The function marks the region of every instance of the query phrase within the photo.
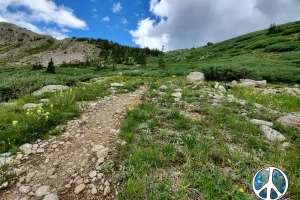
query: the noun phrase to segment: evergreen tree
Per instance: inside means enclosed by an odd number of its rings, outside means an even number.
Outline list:
[[[46,72],[51,73],[55,73],[55,68],[54,63],[51,57],[49,64],[48,62],[48,66]]]

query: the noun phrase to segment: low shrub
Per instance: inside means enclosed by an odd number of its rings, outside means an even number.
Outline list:
[[[230,81],[235,80],[246,78],[252,78],[256,77],[256,73],[252,70],[244,68],[233,68],[225,67],[214,66],[216,67],[210,66],[212,67],[205,68],[201,71],[205,74],[205,78],[208,80],[226,81]]]
[[[294,43],[296,42],[285,42],[281,43],[278,43],[268,46],[263,50],[266,52],[281,52],[292,51],[296,49],[297,48],[297,44]]]

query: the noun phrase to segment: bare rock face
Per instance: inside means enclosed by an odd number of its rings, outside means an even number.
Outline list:
[[[203,73],[199,72],[191,72],[187,77],[187,82],[193,83],[193,84],[197,85],[201,84],[205,81],[205,77]]]
[[[25,110],[30,109],[28,110],[33,110],[35,108],[42,107],[43,105],[43,103],[38,104],[32,103],[28,103],[24,105],[23,108]]]
[[[279,118],[278,117],[277,121],[288,127],[291,127],[296,128],[300,130],[300,113],[291,113],[287,115]]]
[[[46,86],[42,88],[41,89],[34,92],[33,93],[34,96],[41,95],[46,92],[53,92],[63,90],[65,90],[69,88],[68,86],[58,85],[49,85],[47,86]]]

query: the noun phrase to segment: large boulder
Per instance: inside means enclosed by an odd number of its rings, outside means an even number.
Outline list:
[[[187,77],[187,82],[188,82],[198,85],[198,84],[202,84],[205,80],[205,77],[203,73],[199,72],[191,72]]]
[[[68,86],[58,85],[50,85],[46,86],[42,88],[41,89],[34,92],[33,93],[34,96],[42,95],[44,93],[49,92],[53,92],[63,90],[65,90],[69,88]]]
[[[276,120],[286,126],[296,128],[300,130],[300,113],[290,113],[287,115],[279,118]]]
[[[249,79],[240,79],[240,81],[241,83],[237,85],[244,87],[251,88],[259,87],[257,88],[266,88],[267,84],[267,81],[266,80],[258,81],[253,80]]]

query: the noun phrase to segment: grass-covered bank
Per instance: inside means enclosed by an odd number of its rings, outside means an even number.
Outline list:
[[[115,82],[124,82],[125,86],[117,90],[118,93],[130,92],[135,90],[146,81],[145,77],[139,79],[128,77],[112,77],[104,82],[98,83],[93,83],[89,85],[83,84],[78,85],[78,87],[72,87],[68,90],[45,94],[40,96],[24,96],[20,99],[13,101],[11,106],[0,104],[0,142],[1,140],[0,148],[0,152],[13,151],[17,150],[18,146],[27,142],[31,142],[39,138],[47,138],[49,131],[53,130],[55,127],[64,123],[80,114],[80,108],[76,106],[76,102],[93,100],[99,97],[103,97],[108,95],[111,93],[110,88],[110,83]],[[41,98],[47,98],[51,101],[44,103],[43,107],[37,107],[32,110],[25,110],[22,108],[25,103],[40,103]],[[54,134],[60,134],[56,131],[53,131]]]
[[[287,128],[275,121],[281,114],[273,114],[267,109],[272,109],[281,112],[299,112],[300,99],[284,94],[272,94],[265,96],[250,90],[235,88],[228,94],[234,94],[237,99],[246,99],[247,103],[243,105],[223,99],[217,107],[210,105],[214,103],[208,93],[214,90],[200,86],[195,90],[181,78],[176,79],[161,79],[151,83],[149,91],[145,93],[141,101],[133,109],[128,110],[128,115],[121,128],[121,138],[128,143],[119,147],[122,164],[115,179],[121,183],[118,199],[250,199],[254,199],[251,185],[254,174],[264,166],[276,166],[285,171],[289,179],[289,191],[288,196],[292,199],[299,199],[300,159],[300,131],[293,128]],[[258,127],[250,123],[248,119],[259,119],[274,122],[274,129],[280,131],[291,145],[284,150],[281,142],[268,142]],[[183,100],[188,103],[176,103],[171,95],[178,88],[182,89]],[[158,89],[162,85],[169,87],[161,97]],[[257,108],[254,103],[259,103],[265,107]],[[199,116],[201,120],[196,120],[191,116]],[[247,113],[248,118],[242,115],[243,111]]]

